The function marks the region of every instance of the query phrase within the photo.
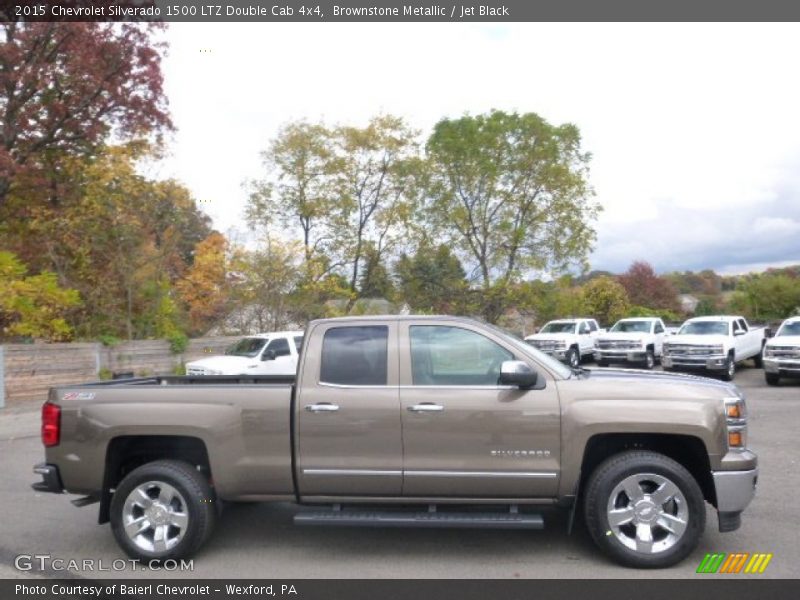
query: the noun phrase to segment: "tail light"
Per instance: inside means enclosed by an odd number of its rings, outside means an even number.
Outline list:
[[[61,411],[60,406],[47,402],[42,406],[42,419],[41,434],[42,442],[46,448],[58,445],[60,441],[60,423]]]

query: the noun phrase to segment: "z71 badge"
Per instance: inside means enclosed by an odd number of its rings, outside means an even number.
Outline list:
[[[66,401],[77,400],[92,400],[96,397],[94,392],[68,392],[62,395],[62,400]]]

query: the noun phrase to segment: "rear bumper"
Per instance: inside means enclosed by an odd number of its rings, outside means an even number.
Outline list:
[[[44,463],[34,465],[33,472],[42,476],[42,481],[33,483],[32,488],[38,492],[62,493],[64,490],[59,471],[57,466]]]
[[[717,471],[712,473],[716,492],[719,527],[720,532],[732,531],[739,528],[741,521],[741,514],[750,503],[755,495],[758,476],[758,467],[751,470],[739,471]]]

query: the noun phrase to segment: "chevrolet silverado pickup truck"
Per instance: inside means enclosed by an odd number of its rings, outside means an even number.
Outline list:
[[[220,516],[219,502],[256,501],[299,503],[294,519],[297,524],[541,529],[545,506],[569,509],[569,529],[580,506],[593,541],[617,562],[635,567],[663,567],[680,561],[696,547],[706,525],[706,502],[716,507],[720,532],[736,530],[754,493],[758,475],[757,457],[747,447],[747,409],[743,394],[732,384],[690,376],[608,369],[572,369],[495,327],[458,317],[390,316],[317,320],[309,323],[296,377],[256,376],[150,377],[53,388],[41,412],[45,461],[33,469],[43,479],[34,484],[35,491],[80,494],[76,506],[99,502],[99,523],[108,522],[119,546],[132,557],[156,561],[188,556],[200,548]]]
[[[787,319],[783,322],[773,338],[766,342],[763,355],[763,362],[766,383],[770,385],[778,385],[781,377],[792,378],[800,378],[800,316]]]
[[[661,318],[646,317],[644,318],[629,318],[618,320],[609,331],[597,337],[595,341],[594,356],[597,366],[606,366],[610,363],[639,363],[647,369],[653,369],[657,360],[661,359],[663,343],[666,333],[666,328]]]
[[[595,340],[598,334],[606,331],[601,329],[595,319],[561,319],[547,322],[538,333],[526,337],[525,341],[539,350],[548,354],[573,367],[578,367],[582,359],[593,354]]]
[[[756,367],[762,367],[762,353],[766,340],[766,328],[752,328],[742,316],[707,316],[688,319],[681,327],[664,345],[664,355],[662,359],[662,365],[665,371],[684,370],[705,370],[719,373],[724,381],[732,381],[736,371],[736,364],[748,359],[753,359]]]

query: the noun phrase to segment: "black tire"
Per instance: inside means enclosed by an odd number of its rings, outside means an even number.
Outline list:
[[[596,363],[598,367],[607,367],[609,364],[609,362],[604,360],[597,360]]]
[[[724,369],[722,372],[721,377],[723,381],[733,381],[735,374],[736,367],[734,358],[732,354],[729,354],[725,363]]]
[[[652,349],[647,349],[645,355],[645,359],[643,363],[643,367],[648,370],[652,370],[655,366],[655,357],[654,353]]]
[[[195,553],[207,539],[213,529],[217,514],[217,503],[213,491],[206,477],[190,464],[182,461],[172,460],[159,460],[144,465],[134,470],[125,477],[116,489],[112,498],[110,510],[110,518],[112,531],[118,544],[129,556],[145,561],[185,558]],[[181,536],[174,545],[163,551],[146,549],[137,545],[125,531],[124,519],[126,512],[126,502],[133,491],[150,482],[155,483],[154,492],[158,491],[157,483],[163,483],[177,491],[181,499],[176,499],[181,512],[188,515],[185,530],[177,529]]]
[[[754,357],[753,356],[753,361],[755,368],[763,368],[763,354],[764,348],[762,344],[761,352],[760,350],[759,354]]]
[[[688,556],[697,546],[705,528],[706,514],[703,494],[696,480],[681,464],[661,454],[648,451],[627,451],[608,458],[595,469],[587,483],[584,499],[584,516],[590,534],[595,543],[611,558],[622,565],[637,568],[664,568],[676,564]],[[669,547],[651,554],[631,549],[613,530],[609,522],[609,504],[616,487],[629,477],[640,476],[644,479],[655,476],[667,480],[675,486],[684,497],[686,510],[685,527],[681,535]],[[656,529],[657,533],[667,535],[666,530]],[[666,504],[675,502],[669,499]]]
[[[765,373],[765,380],[768,385],[773,386],[779,386],[780,378],[779,374],[769,373]]]
[[[565,358],[568,365],[573,368],[577,368],[580,364],[580,353],[575,347],[571,347],[567,352]]]

